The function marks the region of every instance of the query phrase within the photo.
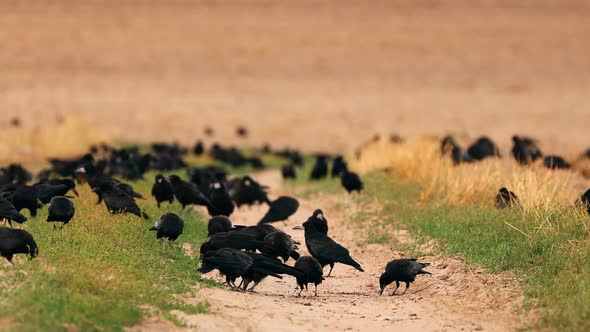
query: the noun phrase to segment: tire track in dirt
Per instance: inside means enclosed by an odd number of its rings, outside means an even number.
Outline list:
[[[404,257],[404,253],[382,244],[365,244],[366,236],[347,219],[361,208],[380,208],[376,206],[364,207],[355,206],[346,194],[330,195],[320,193],[309,199],[300,199],[300,209],[288,221],[274,225],[290,234],[294,239],[302,243],[300,253],[307,256],[303,231],[292,230],[293,226],[299,225],[308,218],[316,208],[322,208],[330,224],[330,236],[350,250],[352,257],[362,265],[366,272],[362,273],[350,267],[339,264],[335,266],[332,276],[328,278],[318,288],[320,296],[314,297],[312,289],[298,298],[295,278],[287,276],[282,279],[266,278],[256,289],[256,293],[242,293],[223,288],[200,289],[196,298],[187,300],[188,304],[207,300],[211,305],[211,314],[188,315],[181,312],[172,313],[188,326],[180,330],[223,331],[310,331],[324,330],[351,331],[384,330],[407,331],[477,331],[481,330],[496,331],[514,330],[525,323],[525,317],[516,314],[515,308],[521,307],[522,296],[514,279],[509,274],[491,275],[480,269],[475,270],[468,268],[460,257],[446,258],[435,256],[422,257],[422,260],[433,263],[428,269],[433,276],[420,276],[404,296],[378,296],[378,279],[387,262],[395,258]],[[297,196],[298,188],[283,188],[279,171],[266,171],[253,176],[257,180],[271,188],[271,197],[287,194]],[[265,212],[266,206],[239,209],[232,217],[233,224],[254,225]],[[138,330],[162,329],[162,321],[142,324]],[[396,229],[395,234],[399,241],[412,241],[406,231]],[[205,277],[223,281],[221,277],[212,273]],[[390,287],[385,290],[389,295],[394,289]]]

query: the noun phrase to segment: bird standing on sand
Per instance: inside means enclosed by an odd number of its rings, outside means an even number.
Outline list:
[[[404,294],[410,286],[410,283],[414,282],[417,275],[422,274],[432,274],[422,269],[430,264],[428,263],[421,263],[416,260],[418,259],[397,259],[390,262],[386,265],[385,272],[381,275],[379,280],[380,284],[380,290],[379,295],[381,295],[386,287],[394,281],[396,282],[396,287],[391,295],[393,296],[399,287],[401,282],[406,282],[406,288],[402,294]]]
[[[322,283],[324,279],[323,274],[323,269],[321,265],[314,257],[310,256],[304,256],[299,258],[296,262],[294,266],[297,269],[302,272],[301,276],[296,277],[297,283],[300,288],[299,297],[305,286],[307,292],[309,282],[310,283],[314,283],[315,289],[315,296],[318,296],[317,289],[317,285]]]

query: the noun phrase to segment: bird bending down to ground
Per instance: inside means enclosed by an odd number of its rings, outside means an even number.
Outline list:
[[[208,236],[211,236],[218,233],[224,232],[228,232],[233,229],[233,226],[231,221],[227,216],[219,215],[220,216],[215,216],[210,219],[208,223]]]
[[[100,196],[103,200],[108,210],[111,214],[130,213],[148,220],[149,216],[144,212],[142,212],[132,197],[127,194],[116,187],[109,183],[101,183],[92,190]]]
[[[8,223],[12,228],[12,221],[23,224],[28,219],[24,215],[20,214],[9,201],[4,198],[0,196],[0,220],[4,219],[8,221]]]
[[[393,296],[399,287],[401,282],[406,282],[406,288],[402,294],[404,294],[410,286],[410,283],[414,282],[417,275],[422,274],[432,274],[422,269],[430,264],[428,263],[421,263],[416,260],[418,259],[397,259],[390,262],[386,265],[385,272],[381,275],[379,280],[380,284],[380,290],[379,295],[381,295],[386,287],[394,281],[396,282],[396,287],[391,295]]]
[[[315,258],[311,256],[303,256],[298,259],[293,267],[302,272],[301,276],[296,277],[297,283],[300,288],[299,297],[304,288],[305,288],[307,292],[307,287],[309,283],[313,283],[315,287],[315,296],[318,296],[317,289],[317,285],[322,283],[324,279],[323,274],[323,269],[319,262]]]
[[[69,198],[64,196],[57,196],[52,198],[49,205],[48,210],[47,222],[57,222],[62,222],[61,228],[68,223],[73,217],[75,213],[75,209],[73,201]],[[54,223],[53,227],[55,230],[55,223]]]
[[[159,239],[163,237],[168,239],[170,246],[172,241],[174,241],[182,234],[184,226],[183,220],[177,215],[173,213],[166,213],[158,219],[153,227],[148,230],[157,231],[156,239]]]
[[[199,191],[195,185],[184,181],[176,175],[171,175],[169,178],[174,191],[175,198],[181,203],[183,209],[188,205],[194,204],[196,205],[209,206],[210,204],[207,198]]]
[[[498,209],[510,208],[515,205],[519,204],[519,202],[518,198],[512,191],[508,191],[508,189],[504,187],[502,188],[501,188],[496,196],[495,201],[495,207]]]
[[[12,259],[14,255],[20,253],[29,255],[31,259],[38,255],[38,247],[32,235],[25,230],[17,229],[13,229],[5,227],[0,227],[0,255],[8,260],[8,262],[14,265]]]
[[[290,257],[296,260],[300,257],[299,253],[297,251],[298,248],[294,240],[287,234],[281,231],[277,231],[269,234],[265,236],[264,240],[266,244],[261,251],[264,254],[274,257],[281,257],[285,263]]]
[[[250,252],[244,252],[252,258],[253,262],[252,266],[248,270],[242,277],[243,281],[243,290],[245,291],[252,280],[255,284],[248,291],[254,292],[255,287],[265,278],[268,276],[272,276],[279,279],[282,279],[281,273],[296,277],[300,277],[303,273],[297,269],[284,264],[275,258],[267,255]]]
[[[232,289],[236,289],[235,280],[239,277],[241,277],[247,273],[253,264],[253,259],[247,254],[237,249],[228,248],[225,248],[213,251],[208,251],[201,256],[202,266],[198,271],[203,274],[210,272],[216,269],[226,277],[226,282]]]
[[[327,276],[330,276],[335,263],[340,263],[351,266],[362,272],[364,272],[360,264],[355,261],[350,255],[348,250],[333,240],[325,234],[317,230],[313,222],[307,221],[303,224],[305,232],[305,240],[308,250],[312,256],[318,260],[322,267],[330,264],[330,270]]]
[[[279,221],[285,220],[287,219],[296,212],[299,206],[299,202],[294,198],[287,196],[281,196],[275,200],[270,203],[269,209],[267,212],[259,222],[261,224]]]

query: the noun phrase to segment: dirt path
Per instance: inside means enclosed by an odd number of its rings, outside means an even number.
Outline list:
[[[200,290],[199,297],[189,301],[199,302],[205,299],[210,303],[213,314],[195,315],[176,314],[191,330],[212,331],[307,331],[328,330],[345,331],[392,330],[399,331],[512,330],[522,324],[522,318],[514,316],[514,306],[521,302],[522,298],[510,276],[494,275],[468,269],[459,257],[450,259],[433,256],[421,258],[433,264],[428,269],[433,276],[420,276],[404,296],[378,296],[378,279],[387,261],[404,255],[386,245],[364,244],[363,235],[345,220],[358,208],[350,205],[351,201],[346,195],[327,195],[319,194],[309,200],[300,200],[300,209],[288,222],[276,224],[303,244],[300,248],[302,254],[308,254],[305,247],[303,231],[292,230],[293,226],[300,224],[318,207],[323,209],[330,225],[330,234],[334,239],[348,248],[355,259],[360,262],[366,272],[361,273],[345,265],[336,265],[332,276],[319,286],[319,297],[314,297],[312,291],[298,298],[295,279],[287,276],[282,280],[267,278],[257,288],[255,293],[241,293],[219,288]],[[281,188],[280,174],[274,170],[257,174],[256,179],[271,187],[272,198],[282,194],[295,194],[294,189]],[[264,212],[264,207],[240,209],[232,218],[234,224],[254,225]],[[397,231],[399,241],[411,241],[406,232]],[[336,202],[345,203],[340,205],[350,206],[339,210],[335,208]],[[222,280],[219,276],[212,273],[206,277]],[[388,295],[394,289],[387,288]]]

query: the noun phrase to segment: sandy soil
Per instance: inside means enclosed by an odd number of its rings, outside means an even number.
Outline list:
[[[331,196],[320,194],[308,200],[301,200],[300,210],[289,221],[276,225],[291,234],[297,240],[304,243],[303,231],[292,230],[293,226],[300,224],[318,207],[323,209],[329,221],[331,236],[350,250],[353,257],[360,262],[366,272],[361,273],[345,265],[336,265],[332,275],[319,286],[319,297],[314,297],[313,291],[297,296],[296,282],[292,277],[286,277],[282,280],[268,278],[259,285],[255,293],[243,293],[217,288],[200,290],[198,298],[186,300],[190,303],[197,303],[205,299],[211,304],[212,315],[189,315],[179,312],[173,313],[186,323],[189,330],[214,331],[316,331],[320,330],[355,331],[384,330],[407,331],[473,331],[481,330],[498,331],[513,330],[524,323],[524,317],[516,315],[523,299],[517,288],[517,283],[510,275],[493,275],[478,269],[474,270],[467,268],[460,257],[446,258],[435,256],[422,257],[421,260],[433,263],[428,269],[433,275],[419,277],[406,294],[399,296],[378,296],[378,279],[388,261],[406,254],[386,245],[374,244],[367,245],[359,228],[351,225],[348,216],[359,208],[346,203],[348,208],[340,210],[334,206],[339,202],[352,203],[345,194]],[[274,170],[256,175],[257,180],[270,186],[273,196],[294,193],[281,187],[280,174]],[[235,224],[254,225],[264,212],[264,208],[239,209],[232,218]],[[134,330],[153,331],[163,328],[165,323],[158,321],[146,321]],[[412,241],[406,231],[396,229],[397,241]],[[223,280],[212,272],[207,277]],[[308,254],[303,243],[301,253]]]
[[[487,133],[505,146],[515,132],[539,137],[547,153],[570,149],[577,151],[588,147],[586,122],[590,108],[590,70],[589,43],[584,43],[590,31],[590,6],[587,0],[559,1],[460,0],[440,1],[350,0],[166,1],[124,0],[86,1],[57,0],[53,1],[1,1],[0,12],[2,51],[0,55],[0,127],[6,144],[24,145],[28,143],[6,131],[11,116],[20,115],[25,131],[54,126],[58,119],[78,114],[99,131],[117,139],[137,140],[162,139],[194,143],[207,124],[216,129],[215,140],[241,144],[234,134],[236,125],[245,124],[253,133],[246,142],[257,145],[270,140],[275,146],[295,145],[310,150],[350,151],[376,132],[408,135],[456,132],[475,136]]]

